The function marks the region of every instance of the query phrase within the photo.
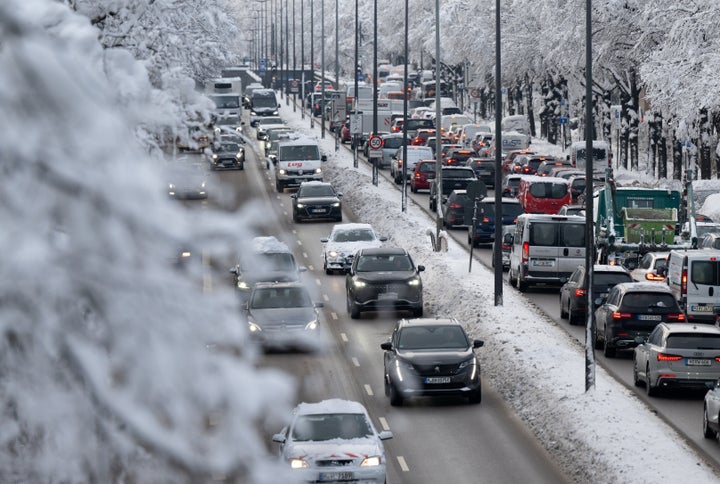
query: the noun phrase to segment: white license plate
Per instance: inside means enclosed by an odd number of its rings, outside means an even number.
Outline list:
[[[381,300],[395,300],[398,298],[398,294],[394,292],[388,292],[386,293],[382,293],[378,295],[378,299]]]
[[[354,479],[354,474],[351,472],[327,472],[323,473],[320,473],[319,477],[319,481],[331,481],[346,480],[350,480]]]
[[[311,209],[312,213],[324,213],[327,211],[324,209]]]
[[[490,175],[491,173],[492,172],[486,171],[478,171],[478,175]]]
[[[645,321],[660,321],[662,320],[662,316],[660,315],[638,315],[638,320]]]
[[[689,366],[711,366],[712,364],[712,360],[708,359],[694,359],[688,358],[686,361],[686,365]]]
[[[712,312],[713,310],[712,306],[708,305],[691,305],[689,309],[693,312]]]
[[[532,265],[536,267],[553,267],[554,265],[554,260],[532,260]]]
[[[428,384],[437,384],[450,383],[451,379],[450,377],[426,377],[425,379],[425,383]]]

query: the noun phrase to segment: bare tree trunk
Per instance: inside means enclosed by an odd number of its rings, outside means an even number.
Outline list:
[[[683,171],[682,150],[682,146],[679,140],[678,140],[676,131],[673,130],[672,140],[673,152],[673,173],[672,178],[675,180],[682,180]]]
[[[667,155],[667,143],[668,141],[666,136],[667,130],[661,113],[657,113],[657,118],[659,126],[659,134],[657,146],[658,178],[667,178],[668,174],[667,167],[668,160]]]
[[[536,136],[536,129],[534,113],[533,100],[533,82],[529,80],[529,77],[526,77],[526,85],[525,83],[526,93],[527,107],[528,117],[530,124],[530,128],[531,136],[534,137]]]
[[[638,151],[639,147],[639,126],[640,122],[639,101],[639,91],[635,71],[631,69],[630,74],[630,89],[631,87],[630,98],[632,112],[630,116],[629,139],[629,145],[630,165],[634,171],[638,171],[639,167],[639,155]]]
[[[712,170],[711,163],[711,151],[710,140],[712,136],[712,128],[708,114],[707,108],[702,108],[700,112],[699,127],[699,168],[698,179],[710,179]]]

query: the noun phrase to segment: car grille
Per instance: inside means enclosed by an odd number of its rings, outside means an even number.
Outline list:
[[[330,214],[332,210],[332,204],[314,204],[310,205],[308,204],[304,204],[304,208],[305,212],[309,215],[315,215]]]
[[[454,375],[458,373],[459,364],[435,365],[420,365],[414,364],[413,366],[420,376],[443,376]]]
[[[335,459],[319,460],[315,461],[315,465],[318,467],[333,467],[348,466],[354,463],[354,459],[339,459]]]
[[[377,293],[381,293],[394,292],[399,294],[403,293],[403,291],[407,290],[408,286],[404,284],[400,284],[396,283],[395,284],[381,283],[374,284],[369,284],[372,289]]]

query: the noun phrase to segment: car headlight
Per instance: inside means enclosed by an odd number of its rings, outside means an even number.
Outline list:
[[[242,158],[243,154],[242,152],[238,152],[236,155],[237,160],[238,159]]]
[[[469,366],[477,364],[475,358],[470,358],[460,363],[459,368],[459,369],[463,369]]]
[[[278,173],[281,175],[285,175],[286,174],[286,170],[284,169],[280,169]]]
[[[303,459],[297,458],[292,458],[294,459],[290,459],[290,467],[293,469],[308,468],[309,464]]]
[[[251,110],[250,113],[252,115],[257,115],[257,113],[253,110]]]
[[[206,184],[207,183],[203,181],[200,186],[201,188],[205,188]]]
[[[237,283],[237,285],[238,289],[245,290],[249,290],[250,288],[249,284],[246,281],[240,280]]]
[[[362,288],[366,286],[366,282],[361,280],[354,280],[353,282],[356,288]]]
[[[416,277],[407,282],[411,286],[419,286],[421,282],[420,278],[418,277]]]
[[[332,207],[336,208],[341,206],[340,202],[334,202],[336,203],[333,203]]]
[[[364,467],[378,466],[380,465],[382,461],[381,456],[370,456],[368,457],[367,457],[362,461],[361,466]]]
[[[248,324],[250,332],[253,333],[261,332],[262,330],[262,328],[254,322],[248,321]]]
[[[334,251],[329,251],[327,255],[331,258],[335,258],[339,256],[338,252]]]
[[[218,155],[217,154],[213,154],[212,157],[213,160],[217,160],[218,159]]]
[[[317,319],[308,323],[305,327],[306,330],[313,330],[317,329],[318,325],[318,321]]]
[[[169,189],[172,190],[176,189],[175,188],[175,185],[171,183],[169,185]]]
[[[304,204],[300,203],[297,203],[296,207],[300,209],[300,208],[304,208]]]
[[[315,174],[320,174],[322,173],[322,169],[321,168],[317,168],[316,170],[315,168]]]
[[[272,112],[273,117],[274,116],[278,115],[279,111],[277,110],[276,110]]]

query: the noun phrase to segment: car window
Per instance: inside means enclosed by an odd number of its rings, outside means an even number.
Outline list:
[[[371,241],[375,240],[374,232],[368,229],[352,229],[354,230],[342,231],[336,232],[333,239],[336,242],[346,242],[367,241]]]
[[[654,269],[659,269],[668,267],[667,266],[667,259],[665,258],[656,258],[654,262]]]
[[[560,232],[560,237],[563,245],[569,247],[585,247],[585,226],[582,224],[559,224]]]
[[[617,306],[620,295],[620,290],[618,289],[612,289],[609,294],[607,299],[607,303],[608,305]]]
[[[335,191],[331,186],[327,185],[311,185],[307,186],[301,186],[298,194],[298,198],[311,197],[330,197],[335,196]]]
[[[596,272],[593,274],[594,278],[594,287],[611,287],[617,284],[625,282],[632,282],[632,279],[630,275],[625,273],[619,272],[604,273],[602,272]]]
[[[464,349],[469,346],[468,340],[462,328],[458,326],[418,326],[414,327],[406,327],[401,330],[398,339],[398,349],[416,350],[446,348]]]
[[[650,308],[659,308],[670,309],[675,308],[677,304],[672,294],[652,292],[627,292],[623,298],[621,304],[621,310],[630,311],[646,311]]]
[[[537,198],[545,198],[560,199],[566,196],[567,192],[567,186],[563,183],[541,182],[536,182],[530,184],[530,194]]]
[[[390,137],[384,140],[383,150],[384,149],[396,149],[401,147],[402,145],[402,140],[404,140],[400,137],[394,137],[390,138]]]
[[[660,327],[656,327],[651,333],[649,337],[648,338],[648,343],[658,346],[660,346],[662,342],[662,339],[663,331]]]
[[[360,257],[357,264],[356,269],[359,272],[401,271],[408,271],[413,270],[413,264],[408,255],[399,254],[397,255],[365,255]]]
[[[529,241],[530,245],[543,246],[557,246],[557,225],[552,223],[535,223],[530,225],[530,237]]]
[[[651,254],[646,254],[641,261],[639,267],[641,269],[650,269],[653,259],[653,255]]]
[[[252,297],[249,306],[254,309],[272,309],[302,307],[311,307],[313,304],[306,290],[301,287],[284,287],[280,288],[272,287],[266,288],[258,288],[253,291]]]
[[[302,415],[297,417],[291,433],[293,441],[324,441],[336,439],[351,439],[368,437],[374,435],[365,415],[361,414],[315,414],[311,415]]]
[[[676,333],[668,336],[666,344],[667,348],[686,349],[701,349],[720,350],[720,335],[710,334],[694,334]]]
[[[584,268],[583,266],[579,266],[573,273],[571,276],[570,281],[574,283],[581,284],[582,284],[584,276]]]
[[[720,281],[718,281],[718,261],[703,260],[705,261],[691,261],[691,282],[696,284],[711,285],[720,285]]]

